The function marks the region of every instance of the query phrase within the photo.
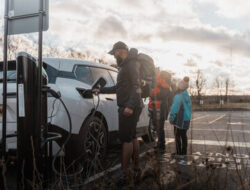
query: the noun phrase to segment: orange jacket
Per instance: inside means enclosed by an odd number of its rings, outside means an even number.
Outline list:
[[[161,101],[159,100],[153,100],[156,99],[157,95],[161,93],[159,86],[160,88],[160,86],[164,88],[170,89],[170,87],[158,74],[157,79],[157,81],[156,86],[153,92],[152,92],[150,100],[148,105],[149,107],[149,109],[154,109],[158,110],[160,109]]]

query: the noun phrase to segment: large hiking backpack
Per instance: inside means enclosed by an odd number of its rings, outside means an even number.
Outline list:
[[[140,53],[139,55],[138,53],[137,61],[139,66],[140,76],[141,89],[142,91],[141,96],[142,98],[146,98],[150,96],[152,93],[155,87],[156,83],[156,76],[154,62],[152,58],[146,54]]]

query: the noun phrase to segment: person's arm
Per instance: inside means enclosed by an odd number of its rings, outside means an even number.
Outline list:
[[[171,105],[171,109],[169,119],[170,123],[173,124],[174,120],[178,113],[180,109],[181,103],[181,96],[179,95],[175,95],[172,106]]]
[[[132,110],[138,105],[141,100],[141,92],[139,76],[139,71],[138,64],[135,60],[134,62],[130,61],[127,66],[128,66],[128,77],[130,77],[130,79],[132,87],[132,91],[131,93],[127,104],[126,107],[132,109]]]
[[[116,85],[111,87],[106,87],[100,88],[100,93],[107,94],[115,94],[116,92]]]

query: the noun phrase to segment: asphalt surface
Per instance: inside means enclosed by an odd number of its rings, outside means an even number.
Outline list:
[[[141,166],[147,174],[147,170],[152,170],[154,174],[150,173],[151,179],[147,178],[138,185],[131,187],[137,189],[221,189],[249,189],[249,185],[250,151],[250,111],[238,111],[214,112],[194,112],[192,116],[191,126],[188,132],[188,155],[184,158],[173,158],[170,154],[175,152],[175,147],[173,127],[167,120],[165,124],[166,144],[166,153],[161,153],[157,152],[153,149],[154,143],[145,143],[140,139],[141,157]],[[109,161],[116,159],[115,163],[110,167],[113,174],[108,174],[108,179],[113,178],[115,181],[120,165],[119,166],[120,147],[114,149],[110,149],[108,156]],[[99,177],[95,176],[91,178],[89,187],[97,187]],[[157,177],[154,173],[162,173]],[[108,188],[114,187],[109,185],[105,187]],[[99,181],[103,186],[104,181]]]
[[[216,152],[221,152],[225,151],[225,147],[230,146],[234,148],[237,152],[244,151],[240,153],[247,153],[249,149],[250,135],[250,112],[244,111],[234,111],[230,112],[195,112],[194,111],[190,129],[188,131],[189,145],[189,154],[191,154],[195,151],[199,151],[204,153],[209,151]],[[166,136],[168,140],[174,138],[173,133],[173,127],[166,121]],[[192,148],[196,145],[203,146],[203,149],[199,148],[198,149]]]
[[[68,189],[151,189],[250,189],[249,183],[250,179],[249,171],[250,165],[250,111],[238,111],[214,112],[193,112],[192,117],[191,126],[188,132],[188,153],[187,157],[181,158],[172,157],[171,154],[175,152],[175,147],[173,127],[167,120],[165,124],[166,146],[166,152],[159,152],[154,149],[154,142],[146,143],[140,138],[140,164],[143,171],[142,177],[140,183],[135,185],[133,181],[128,185],[120,187],[115,186],[120,169],[121,146],[119,145],[109,147],[107,155],[105,160],[95,164],[102,167],[97,167],[95,171],[90,171],[82,177],[78,182],[74,184],[75,178],[72,184],[77,186]]]

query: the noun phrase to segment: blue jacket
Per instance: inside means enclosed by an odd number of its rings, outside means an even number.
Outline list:
[[[192,103],[188,93],[187,90],[185,90],[175,95],[174,98],[170,113],[169,119],[170,123],[181,129],[189,129],[191,117],[192,109]]]

